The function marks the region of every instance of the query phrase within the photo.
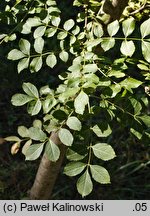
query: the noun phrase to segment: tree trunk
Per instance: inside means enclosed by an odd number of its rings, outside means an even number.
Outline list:
[[[110,17],[108,22],[111,22],[115,20],[119,20],[123,12],[123,11],[128,4],[129,0],[115,0],[109,1],[111,0],[105,0],[103,7],[103,10],[105,13],[110,15]]]
[[[60,150],[60,157],[58,161],[54,162],[50,161],[47,157],[46,154],[44,154],[41,160],[40,165],[38,169],[34,183],[30,191],[29,196],[30,196],[29,198],[33,200],[43,200],[50,199],[55,182],[58,175],[64,158],[66,151],[67,147],[61,143],[56,132],[52,132],[50,139],[57,145],[59,146]]]

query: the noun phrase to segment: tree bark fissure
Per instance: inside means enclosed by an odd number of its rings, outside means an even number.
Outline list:
[[[50,161],[47,157],[46,154],[44,154],[41,160],[36,176],[34,183],[30,191],[30,193],[29,195],[31,200],[41,200],[50,199],[55,182],[60,171],[61,167],[66,151],[67,147],[61,143],[58,137],[57,133],[52,132],[50,139],[57,145],[59,146],[60,150],[60,156],[58,160],[59,161],[54,162]]]

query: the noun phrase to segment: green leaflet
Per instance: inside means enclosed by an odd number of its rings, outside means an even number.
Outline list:
[[[70,129],[80,131],[82,126],[80,121],[77,117],[73,116],[72,116],[68,118],[66,123],[67,125]]]
[[[55,53],[51,53],[51,54],[47,56],[46,60],[46,64],[50,67],[53,68],[57,63],[57,59],[55,55],[53,54]]]
[[[128,41],[126,40],[122,42],[120,50],[123,55],[131,57],[134,53],[135,51],[135,46],[133,42],[134,41]]]
[[[58,27],[60,23],[61,20],[60,17],[56,17],[54,15],[51,19],[51,23],[55,26]]]
[[[149,53],[150,47],[150,42],[142,41],[142,53],[146,61],[148,61],[150,64],[150,51]]]
[[[37,141],[45,141],[47,137],[45,133],[40,129],[38,128],[33,127],[29,128],[29,137],[34,140]]]
[[[30,96],[33,97],[38,98],[39,96],[39,94],[37,88],[32,84],[28,82],[29,83],[23,83],[22,87],[25,93]]]
[[[42,67],[43,62],[42,61],[42,57],[37,57],[33,58],[33,59],[30,64],[30,69],[31,73],[38,72]]]
[[[30,48],[31,46],[29,41],[25,39],[20,39],[19,43],[19,47],[22,52],[23,54],[24,52],[24,54],[29,56],[30,54]]]
[[[99,125],[95,125],[92,129],[95,134],[99,137],[105,137],[109,136],[112,132],[112,131],[109,125],[105,128],[103,127],[99,127]]]
[[[27,110],[29,114],[33,116],[33,115],[37,115],[40,111],[42,107],[42,104],[40,100],[38,99],[33,101],[32,100],[29,104],[28,102]]]
[[[46,144],[45,152],[49,160],[55,162],[59,159],[60,153],[60,151],[57,145],[53,143],[51,139],[49,139],[49,140]]]
[[[10,60],[18,60],[24,58],[26,55],[22,52],[20,50],[15,49],[11,50],[8,54],[8,57],[6,57]]]
[[[108,24],[107,29],[108,33],[111,37],[117,34],[117,33],[119,29],[119,24],[118,20],[113,21],[112,23]]]
[[[36,29],[34,32],[34,37],[35,39],[39,37],[42,37],[44,34],[46,30],[46,27],[45,26],[41,26],[37,28]]]
[[[35,51],[40,54],[42,53],[44,46],[44,39],[41,37],[39,37],[35,39],[34,46]]]
[[[12,96],[11,103],[15,106],[21,106],[33,100],[34,100],[34,98],[30,96],[23,94],[16,94]]]
[[[114,47],[115,43],[115,39],[114,38],[111,38],[107,39],[102,39],[101,46],[105,52]]]
[[[18,69],[18,73],[19,73],[23,70],[27,68],[28,68],[29,64],[29,62],[30,58],[24,58],[19,61],[17,69]]]
[[[92,176],[93,179],[97,182],[103,184],[109,184],[110,182],[110,177],[108,172],[104,167],[97,165],[90,165],[90,169]]]
[[[149,35],[150,35],[150,27],[149,29],[150,21],[150,17],[149,19],[143,22],[140,27],[142,38],[144,38]]]
[[[126,37],[128,37],[131,33],[132,35],[133,30],[134,32],[135,26],[135,19],[132,17],[131,17],[127,19],[122,22],[122,26],[123,32],[125,36]]]
[[[77,113],[83,115],[85,108],[85,107],[89,102],[89,98],[87,94],[85,92],[81,91],[75,99],[74,104],[76,114]]]
[[[83,159],[83,157],[84,159],[86,155],[83,155],[79,154],[76,152],[69,148],[68,148],[66,156],[68,160],[73,161],[78,161]]]
[[[64,24],[64,26],[63,26],[66,31],[68,31],[72,28],[74,28],[72,27],[76,24],[75,23],[73,19],[71,19],[67,20]]]
[[[98,157],[98,158],[103,160],[106,161],[113,159],[115,156],[116,158],[116,155],[112,147],[106,143],[98,143],[96,144],[91,147],[95,156]]]
[[[69,57],[69,54],[65,51],[64,50],[60,52],[59,55],[60,59],[65,62],[67,62]]]
[[[29,137],[29,133],[28,129],[24,126],[19,126],[17,132],[18,130],[18,133],[20,136],[24,138],[25,137]]]
[[[29,146],[29,149],[28,147],[25,153],[26,158],[24,159],[29,160],[35,160],[40,156],[42,152],[44,147],[44,143],[39,143],[41,144],[33,144]]]
[[[68,175],[69,176],[75,176],[79,174],[83,171],[86,166],[86,164],[82,162],[71,162],[67,164],[64,169],[64,174]]]
[[[77,184],[77,188],[78,192],[83,196],[81,197],[84,197],[91,193],[91,192],[93,188],[93,184],[91,180],[91,177],[90,177],[88,169],[86,169],[86,170],[82,176],[78,179]]]
[[[71,146],[73,142],[73,138],[74,140],[73,136],[70,131],[64,128],[61,128],[58,133],[59,138],[62,143],[67,146]]]

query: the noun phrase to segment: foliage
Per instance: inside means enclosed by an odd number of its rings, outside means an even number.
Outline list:
[[[64,169],[64,173],[69,176],[74,176],[81,175],[77,181],[77,190],[83,196],[87,196],[93,190],[93,184],[92,180],[102,184],[110,184],[110,176],[107,170],[103,167],[104,161],[108,161],[116,157],[115,151],[109,142],[117,122],[123,127],[127,127],[131,134],[132,134],[141,141],[146,136],[149,140],[150,135],[149,131],[150,121],[147,108],[150,88],[147,84],[150,79],[149,71],[150,55],[149,51],[150,47],[149,31],[150,18],[145,20],[140,24],[132,17],[125,19],[120,22],[116,20],[104,27],[99,12],[99,8],[102,4],[97,1],[75,0],[72,7],[77,9],[76,17],[71,17],[66,20],[62,17],[59,7],[55,0],[41,0],[29,1],[24,0],[14,2],[6,1],[5,9],[0,14],[1,22],[10,26],[11,32],[5,32],[5,28],[0,36],[1,44],[12,41],[17,42],[17,46],[12,48],[8,54],[8,60],[17,61],[17,69],[19,74],[25,69],[33,73],[40,72],[44,66],[52,68],[57,67],[57,64],[64,63],[67,68],[65,72],[63,71],[58,74],[59,84],[55,89],[47,85],[39,89],[33,84],[29,82],[24,82],[22,86],[24,93],[18,93],[12,96],[11,102],[15,106],[27,105],[27,111],[29,115],[35,116],[42,112],[43,120],[35,119],[31,127],[19,126],[18,131],[19,137],[13,136],[5,138],[13,143],[11,151],[14,155],[22,146],[22,152],[25,156],[26,160],[34,160],[39,158],[45,151],[50,161],[57,161],[60,154],[60,150],[50,138],[50,133],[54,131],[58,133],[59,138],[62,143],[69,147],[66,156],[69,161]],[[137,65],[137,74],[132,73],[130,69],[132,65]],[[109,57],[113,49],[117,54],[111,57]],[[141,55],[137,55],[138,51]]]

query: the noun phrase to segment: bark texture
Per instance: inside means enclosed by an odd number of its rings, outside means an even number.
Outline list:
[[[29,193],[29,198],[32,200],[43,200],[50,199],[55,182],[58,175],[64,158],[66,151],[67,147],[61,143],[58,137],[57,133],[52,132],[50,139],[57,145],[59,146],[60,150],[60,156],[59,160],[55,162],[51,162],[47,157],[46,154],[44,154],[41,160],[36,176],[34,183]]]
[[[103,10],[105,13],[110,15],[110,17],[108,22],[111,22],[115,20],[119,20],[123,12],[123,11],[128,4],[129,0],[115,0],[109,1],[111,0],[105,0],[103,7]]]

